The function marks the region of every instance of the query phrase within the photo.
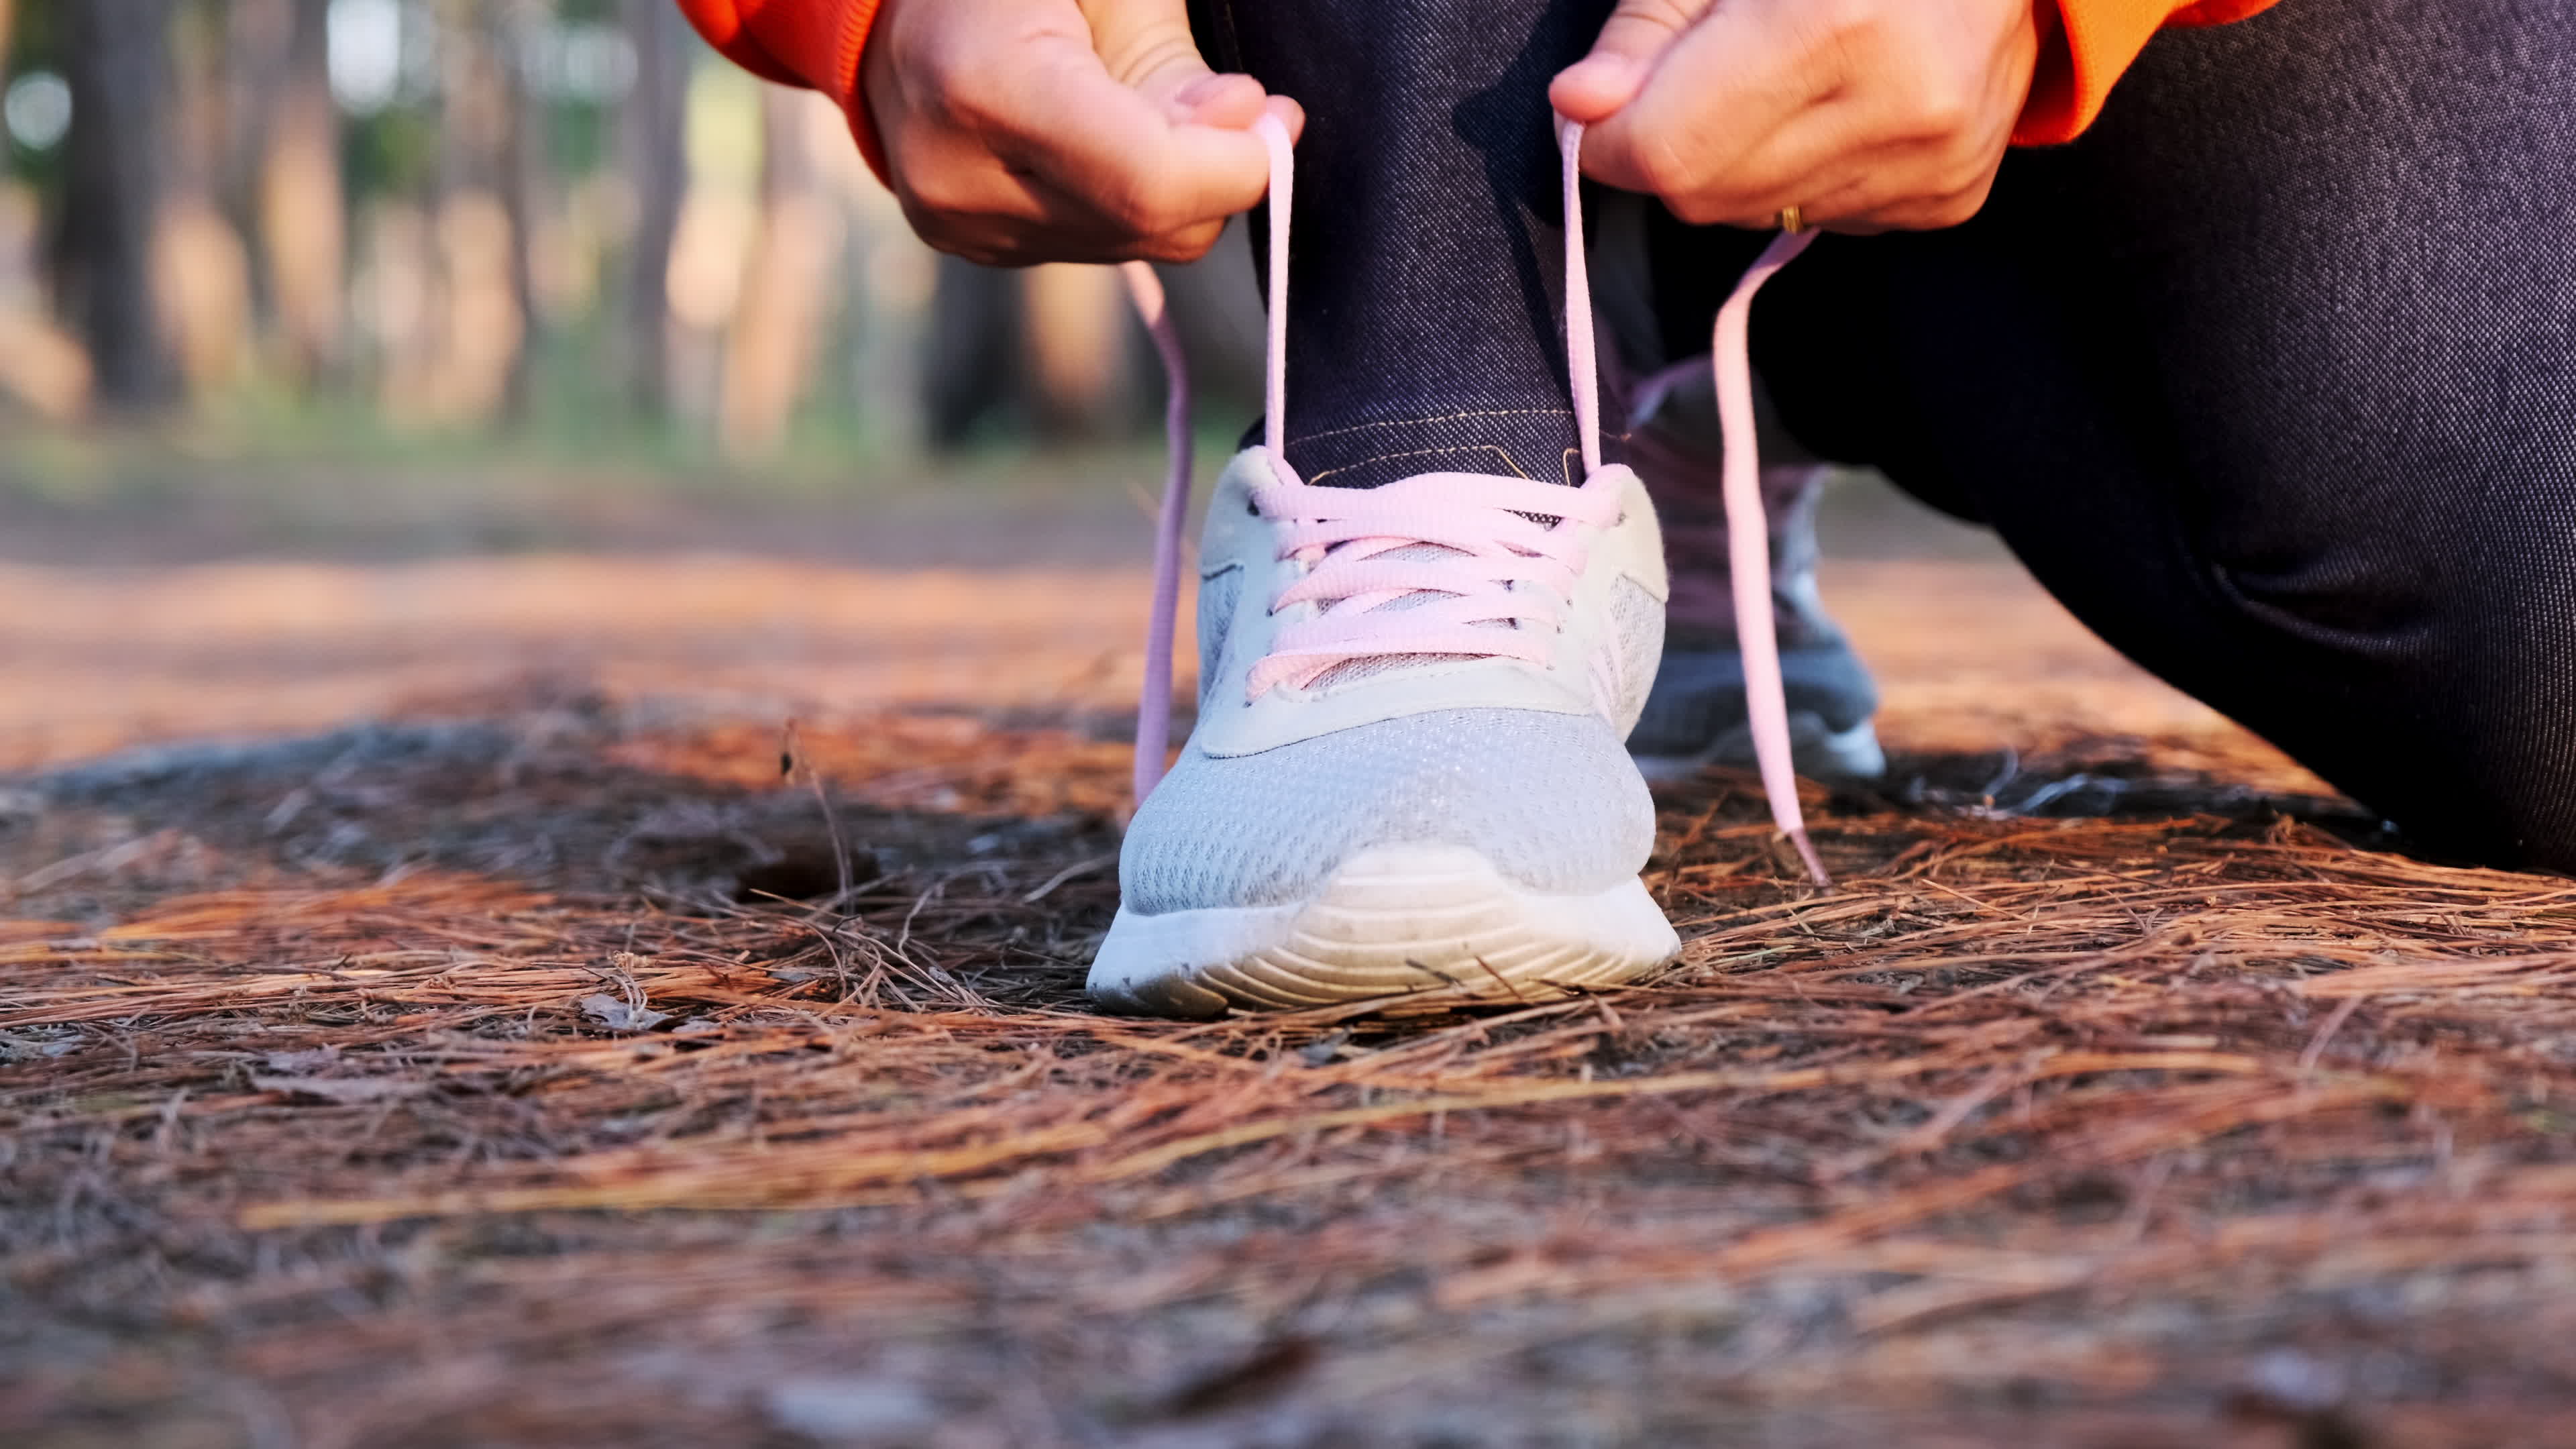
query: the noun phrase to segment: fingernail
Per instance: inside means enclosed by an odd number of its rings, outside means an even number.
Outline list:
[[[1559,73],[1549,87],[1550,103],[1569,120],[1588,123],[1602,121],[1634,95],[1640,85],[1629,76],[1633,68],[1619,59],[1598,56],[1581,61]]]
[[[1180,89],[1174,96],[1175,103],[1186,108],[1193,108],[1204,101],[1212,98],[1229,79],[1227,75],[1211,73],[1197,77]]]
[[[1632,58],[1616,54],[1597,54],[1580,61],[1563,73],[1565,79],[1595,88],[1614,89],[1630,84],[1638,74],[1640,68]]]

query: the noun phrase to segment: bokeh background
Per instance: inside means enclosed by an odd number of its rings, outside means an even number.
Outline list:
[[[986,269],[935,254],[912,236],[827,99],[759,82],[717,56],[664,0],[0,0],[0,599],[0,768],[45,768],[129,745],[334,728],[355,720],[489,713],[541,685],[772,720],[919,707],[1032,712],[1111,740],[1135,704],[1163,380],[1112,268]],[[1880,673],[1896,737],[1915,748],[1989,750],[2110,727],[2242,753],[2242,732],[2111,656],[2044,597],[1992,541],[1855,477],[1829,496],[1826,592]],[[1257,410],[1261,310],[1240,229],[1197,264],[1164,270],[1196,380],[1203,477]]]
[[[936,255],[911,235],[828,100],[759,82],[716,56],[666,0],[0,0],[0,591],[16,601],[0,630],[0,767],[33,768],[159,740],[259,735],[476,706],[465,696],[589,686],[780,715],[903,704],[1075,711],[1113,733],[1140,677],[1147,495],[1161,477],[1160,370],[1110,268],[985,269]],[[1165,269],[1204,404],[1202,449],[1212,463],[1256,408],[1260,308],[1239,234],[1198,265]]]
[[[1032,443],[1093,447],[1140,439],[1159,383],[1112,274],[1086,266],[994,271],[938,257],[916,241],[850,144],[845,117],[821,97],[766,86],[718,59],[665,0],[0,0],[0,103],[8,149],[0,196],[0,408],[14,433],[109,419],[205,462],[464,451],[481,462],[565,460],[758,480],[894,472],[925,457]],[[1249,396],[1258,322],[1246,257],[1234,244],[1174,278],[1215,417]]]

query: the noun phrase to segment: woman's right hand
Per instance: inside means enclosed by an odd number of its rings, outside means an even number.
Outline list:
[[[861,90],[906,216],[923,240],[943,251],[990,264],[1193,259],[1211,248],[1227,218],[1260,202],[1268,181],[1267,150],[1250,127],[1267,110],[1298,133],[1303,111],[1247,76],[1215,74],[1195,48],[1181,0],[883,0],[862,60]]]

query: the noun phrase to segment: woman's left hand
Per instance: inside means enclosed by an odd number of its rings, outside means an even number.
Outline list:
[[[1768,228],[1793,205],[1807,224],[1854,232],[1955,226],[1982,207],[2029,92],[2039,44],[2033,0],[1621,0],[1589,56],[1555,77],[1550,96],[1559,113],[1587,124],[1583,170],[1608,185],[1654,194],[1684,221]]]

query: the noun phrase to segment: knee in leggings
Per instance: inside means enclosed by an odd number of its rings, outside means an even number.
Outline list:
[[[2511,510],[2491,523],[2506,537],[2475,540],[2354,526],[2342,537],[2303,551],[2240,549],[2211,568],[2262,646],[2244,651],[2225,669],[2238,677],[2201,692],[2291,750],[2435,854],[2501,865],[2576,871],[2576,544],[2539,520],[2516,520]]]

